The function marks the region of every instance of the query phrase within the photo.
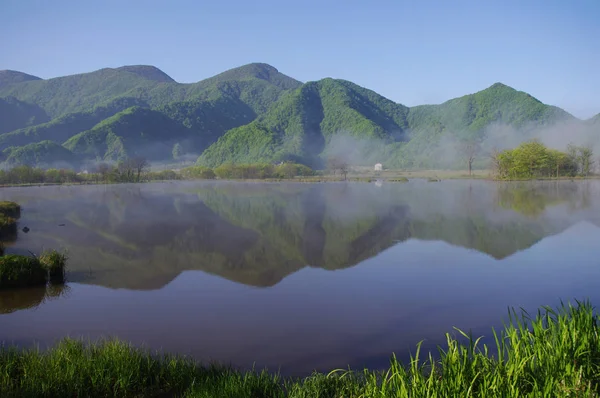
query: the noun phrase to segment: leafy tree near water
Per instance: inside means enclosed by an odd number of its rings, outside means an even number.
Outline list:
[[[514,149],[495,153],[492,156],[493,166],[497,177],[503,179],[572,176],[579,174],[584,176],[588,175],[593,164],[593,150],[589,147],[578,147],[571,144],[565,152],[547,148],[540,142],[536,140],[532,140],[524,143]]]

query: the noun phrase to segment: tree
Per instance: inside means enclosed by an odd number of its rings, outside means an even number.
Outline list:
[[[334,156],[330,156],[327,160],[327,169],[332,172],[335,177],[335,175],[341,161],[338,157]]]
[[[128,159],[128,161],[135,174],[135,180],[136,182],[140,182],[142,173],[143,173],[149,170],[150,165],[147,159],[143,157],[138,156]]]
[[[183,154],[183,150],[180,144],[181,143],[175,143],[172,151],[172,155],[174,160],[178,160]]]
[[[107,182],[109,174],[110,174],[111,168],[107,163],[99,163],[96,167],[97,172],[101,177],[101,179],[105,182]]]
[[[472,165],[474,161],[480,150],[480,143],[477,141],[468,140],[470,141],[463,141],[458,144],[458,150],[462,157],[467,163],[469,176],[473,175],[472,174]]]
[[[593,169],[594,161],[593,156],[594,156],[592,147],[588,145],[579,147],[579,157],[581,164],[581,172],[586,178]]]
[[[333,172],[333,175],[335,175],[337,169],[338,171],[339,169],[340,175],[341,173],[346,181],[346,177],[349,170],[349,166],[347,162],[343,158],[336,156],[332,156],[328,158],[327,162],[327,166],[329,170]]]

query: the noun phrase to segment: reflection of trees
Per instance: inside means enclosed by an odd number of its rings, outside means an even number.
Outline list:
[[[514,184],[510,183],[498,185],[496,202],[498,206],[507,209],[511,209],[530,217],[539,217],[548,207],[564,203],[568,203],[571,210],[578,210],[586,208],[590,206],[590,190],[588,184],[575,184],[567,182],[550,182],[546,183],[522,183]]]
[[[22,289],[13,289],[0,291],[0,314],[5,314],[37,307],[46,301],[62,297],[68,294],[70,288],[66,285],[49,285],[46,287],[41,287]]]
[[[347,268],[367,259],[397,243],[408,239],[437,240],[487,253],[497,258],[503,258],[569,226],[544,220],[544,209],[552,204],[566,201],[576,207],[589,205],[592,190],[566,184],[558,186],[549,184],[534,187],[505,184],[496,185],[479,182],[448,184],[385,184],[380,188],[367,184],[240,184],[210,182],[198,184],[137,185],[133,191],[128,186],[114,186],[104,191],[82,188],[78,196],[69,191],[65,198],[42,202],[44,212],[56,216],[35,229],[40,247],[66,247],[70,253],[70,281],[139,289],[160,288],[185,270],[200,270],[241,283],[256,286],[271,286],[307,265],[329,269]],[[493,207],[499,204],[531,217],[502,213],[494,220]],[[57,219],[70,221],[65,229],[57,229]]]

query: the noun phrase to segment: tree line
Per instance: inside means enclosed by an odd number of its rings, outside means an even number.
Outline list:
[[[593,171],[595,163],[593,150],[591,146],[577,146],[573,144],[568,145],[566,152],[548,148],[536,139],[523,143],[515,148],[501,151],[493,150],[491,156],[493,173],[497,179],[520,179],[543,178],[573,177],[578,176],[588,177]]]
[[[24,165],[5,170],[0,170],[0,184],[5,185],[32,184],[98,183],[134,183],[147,181],[193,179],[267,179],[271,178],[284,179],[293,178],[297,176],[311,176],[316,173],[310,168],[304,165],[293,163],[284,163],[277,165],[263,163],[253,164],[224,164],[214,169],[201,166],[190,166],[177,171],[173,170],[150,171],[150,163],[143,157],[133,157],[114,164],[100,163],[83,172],[78,173],[70,169],[43,169]]]

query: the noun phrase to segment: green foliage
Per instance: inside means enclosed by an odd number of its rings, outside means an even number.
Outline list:
[[[242,372],[215,365],[205,367],[187,358],[154,354],[113,339],[88,345],[80,341],[65,339],[49,350],[19,350],[13,347],[0,347],[0,390],[7,396],[112,396],[117,397],[162,396],[252,398],[360,397],[367,398],[402,397],[532,397],[551,396],[556,397],[595,396],[599,393],[600,351],[599,320],[588,301],[576,305],[563,306],[556,310],[544,306],[533,318],[523,311],[520,316],[512,309],[509,322],[499,333],[492,329],[496,347],[488,347],[470,335],[457,329],[464,344],[446,333],[446,347],[439,347],[439,359],[432,354],[422,355],[420,342],[409,364],[402,364],[393,355],[388,369],[381,372],[366,369],[361,372],[349,370],[336,370],[326,374],[315,373],[303,379],[284,378],[265,372]]]
[[[284,163],[277,165],[267,163],[245,164],[237,164],[225,163],[214,169],[215,175],[222,179],[256,179],[279,178],[293,178],[297,176],[309,176],[314,175],[314,171],[305,165],[290,163]]]
[[[76,174],[73,170],[67,169],[51,169],[45,170],[24,165],[25,166],[19,166],[6,170],[0,170],[0,184],[7,184],[11,185],[24,184],[59,183],[71,183],[83,181],[83,176]]]
[[[39,106],[29,103],[23,102],[11,97],[6,98],[0,98],[0,134],[9,132],[23,127],[36,125],[37,124],[47,122],[49,119],[48,115]]]
[[[213,170],[209,168],[201,166],[191,166],[180,170],[181,176],[185,179],[214,179],[216,176]]]
[[[570,146],[568,153],[565,153],[545,147],[541,142],[534,140],[523,143],[515,149],[502,151],[494,157],[495,169],[496,177],[503,179],[525,179],[547,177],[574,176],[580,169],[582,173],[589,172],[589,164],[592,155],[591,148],[579,148],[574,146]],[[583,158],[578,154],[584,153],[590,157]]]

